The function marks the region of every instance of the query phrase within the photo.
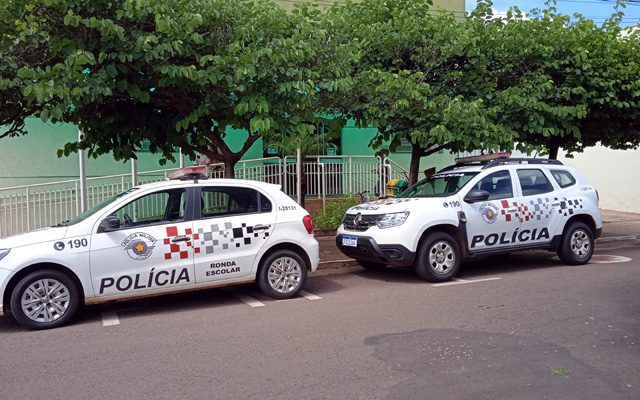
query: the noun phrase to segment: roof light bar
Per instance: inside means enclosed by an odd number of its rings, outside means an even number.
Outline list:
[[[178,169],[172,172],[168,176],[168,180],[187,180],[194,179],[192,180],[204,179],[208,179],[207,170],[207,166],[194,166],[192,167],[186,167]]]

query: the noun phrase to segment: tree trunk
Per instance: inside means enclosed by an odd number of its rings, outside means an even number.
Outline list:
[[[416,143],[412,143],[412,150],[410,162],[409,175],[409,185],[412,185],[416,183],[418,179],[421,158],[424,154],[424,151],[420,147],[420,145]]]
[[[235,166],[236,162],[232,159],[228,158],[225,157],[224,164],[225,169],[224,170],[224,178],[230,179],[234,179],[235,177]]]
[[[554,140],[554,138],[550,138],[550,139],[549,143],[547,147],[549,154],[549,159],[557,160],[558,152],[559,152],[560,144],[558,140]]]

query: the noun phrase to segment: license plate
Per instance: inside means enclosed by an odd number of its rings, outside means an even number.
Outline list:
[[[357,237],[345,236],[343,236],[342,239],[342,244],[343,246],[352,247],[357,247]]]

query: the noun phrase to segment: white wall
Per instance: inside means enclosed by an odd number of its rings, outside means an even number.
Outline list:
[[[605,209],[628,212],[640,213],[640,149],[634,150],[612,150],[599,146],[586,149],[583,153],[575,154],[573,158],[566,158],[562,150],[557,158],[564,163],[575,167],[588,177],[599,192],[601,208]]]

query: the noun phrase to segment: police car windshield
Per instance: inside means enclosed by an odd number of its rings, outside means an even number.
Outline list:
[[[446,197],[455,194],[467,184],[478,172],[474,171],[462,172],[452,172],[437,173],[415,184],[404,191],[398,197],[403,198],[426,197]]]
[[[116,200],[138,189],[139,188],[131,188],[114,196],[103,202],[89,209],[75,217],[69,220],[58,223],[60,224],[55,225],[56,227],[63,226],[73,225],[83,221],[97,212],[108,205],[112,203]]]

